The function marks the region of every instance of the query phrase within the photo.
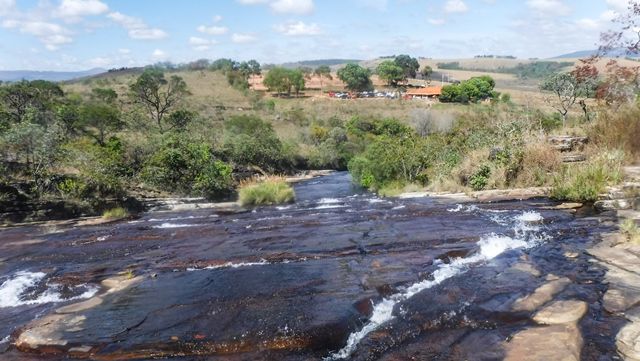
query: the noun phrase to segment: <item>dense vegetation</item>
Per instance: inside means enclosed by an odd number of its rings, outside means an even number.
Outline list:
[[[178,73],[167,66],[148,68],[121,78],[99,78],[75,88],[45,81],[24,81],[0,85],[0,201],[25,202],[31,200],[58,199],[73,202],[120,199],[130,196],[187,195],[219,199],[233,196],[241,181],[259,175],[287,174],[306,169],[348,169],[358,184],[390,195],[404,189],[427,188],[433,190],[475,190],[522,186],[554,186],[554,196],[564,199],[594,200],[607,184],[619,181],[620,165],[640,157],[640,111],[635,103],[637,86],[619,67],[602,76],[589,64],[577,67],[574,71],[551,76],[543,84],[542,91],[551,95],[549,104],[558,110],[555,114],[503,101],[480,102],[487,99],[496,100],[495,80],[485,75],[444,87],[441,102],[466,103],[427,109],[418,102],[381,100],[323,105],[300,99],[274,99],[246,89],[249,76],[262,73],[261,65],[253,61],[239,63],[229,59],[193,62]],[[590,137],[589,151],[599,154],[583,165],[563,166],[559,154],[544,142],[544,136],[564,125]],[[200,78],[219,73],[223,83],[200,85],[235,91],[246,106],[207,105],[193,100],[195,90],[185,78]],[[267,72],[265,84],[280,93],[296,93],[304,88],[306,72],[274,67]],[[376,72],[394,85],[416,75],[419,68],[412,57],[398,56],[381,63]],[[351,91],[371,90],[370,70],[351,63],[336,72]],[[250,204],[272,202],[264,194],[283,190],[275,186],[252,190]],[[333,75],[327,66],[307,71],[327,79]],[[572,112],[574,103],[582,108],[582,112]],[[586,100],[594,97],[603,101],[598,104]],[[421,71],[425,76],[433,70],[426,68]]]

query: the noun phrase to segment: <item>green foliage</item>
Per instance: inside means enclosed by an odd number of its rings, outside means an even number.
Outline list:
[[[289,165],[283,151],[282,144],[270,124],[255,116],[236,116],[225,121],[224,152],[231,161],[236,164],[246,166],[257,166],[269,171],[282,170],[288,167]]]
[[[93,88],[91,94],[92,98],[97,101],[109,104],[114,104],[118,97],[117,93],[113,89],[109,88]]]
[[[239,201],[241,205],[245,206],[266,205],[270,205],[290,203],[295,200],[295,193],[292,187],[282,179],[276,179],[268,179],[262,182],[246,184],[240,187],[239,194]]]
[[[32,116],[32,121],[34,120],[43,125],[48,124],[48,117],[44,116],[51,110],[52,106],[65,95],[58,84],[52,82],[41,80],[28,81],[24,80],[19,82],[4,84],[0,85],[0,105],[2,105],[3,112],[8,118],[12,122],[16,123],[22,121],[31,108],[40,116],[35,119]]]
[[[212,199],[222,197],[229,193],[233,183],[231,166],[219,160],[214,158],[212,146],[203,142],[195,141],[184,135],[172,134],[165,137],[162,145],[150,158],[145,164],[141,178],[160,189],[174,193],[179,193],[187,195],[203,196]]]
[[[402,69],[403,75],[403,80],[406,80],[408,78],[415,78],[417,72],[419,68],[419,63],[416,59],[408,55],[402,54],[395,57],[393,61],[396,65]]]
[[[478,170],[471,176],[469,180],[469,184],[473,190],[478,191],[483,190],[487,186],[491,172],[491,167],[485,164],[480,166]]]
[[[338,70],[337,74],[338,78],[346,84],[346,88],[352,91],[358,92],[371,90],[373,89],[373,85],[370,78],[371,73],[368,69],[364,68],[359,65],[355,64],[349,64],[344,67]]]
[[[355,182],[367,188],[380,189],[390,182],[397,181],[405,183],[411,183],[425,179],[421,176],[432,160],[431,150],[427,141],[414,135],[409,135],[401,137],[386,135],[379,135],[367,147],[364,153],[352,159],[349,163],[348,167]]]
[[[425,65],[421,71],[421,75],[425,78],[429,78],[432,76],[433,72],[433,70],[431,66]]]
[[[376,71],[377,75],[389,85],[396,86],[398,82],[400,82],[406,79],[405,73],[403,68],[399,66],[393,61],[386,60],[382,62],[377,66]]]
[[[166,79],[163,71],[157,68],[147,68],[130,86],[131,96],[134,101],[144,107],[151,119],[155,121],[160,131],[163,132],[163,118],[168,114],[189,94],[186,83],[180,76],[173,75],[168,79]]]
[[[606,190],[606,186],[620,182],[622,178],[621,166],[624,154],[620,152],[614,152],[612,153],[605,153],[598,158],[585,164],[578,164],[565,166],[562,172],[555,177],[551,194],[553,198],[560,200],[565,200],[583,202],[593,202],[597,200],[599,195]]]
[[[268,71],[265,77],[263,83],[269,90],[290,95],[292,90],[297,94],[305,88],[305,77],[301,70],[293,70],[280,67],[276,67]]]
[[[121,207],[117,207],[104,211],[102,217],[105,219],[110,220],[114,220],[121,219],[129,217],[129,212],[125,209]]]
[[[479,77],[475,77],[457,84],[444,86],[439,100],[443,102],[472,103],[476,103],[482,100],[488,99],[492,99],[498,95],[494,92],[495,82],[490,76],[481,76]]]
[[[171,129],[178,131],[184,131],[188,125],[192,123],[198,116],[197,112],[181,109],[170,114],[167,120],[168,124],[169,124]]]
[[[123,196],[125,185],[132,177],[132,169],[125,159],[125,146],[118,138],[111,138],[102,146],[82,138],[67,144],[63,147],[65,158],[65,165],[76,169],[78,173],[73,179],[78,186],[70,187],[70,184],[62,185],[58,184],[58,192],[70,191],[74,197],[82,198],[93,197]]]
[[[110,104],[102,103],[87,103],[81,107],[78,121],[75,126],[81,130],[81,131],[95,139],[100,145],[104,145],[109,135],[121,129],[125,125],[121,118],[119,110]]]

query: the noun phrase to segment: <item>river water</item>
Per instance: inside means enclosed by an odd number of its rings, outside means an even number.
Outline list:
[[[543,199],[476,204],[441,198],[382,199],[353,187],[347,173],[338,173],[296,185],[296,204],[236,212],[205,209],[175,212],[149,212],[136,219],[92,226],[71,224],[28,226],[0,229],[0,360],[60,360],[72,356],[103,360],[146,359],[172,357],[181,360],[463,360],[500,360],[503,355],[503,343],[515,333],[532,325],[530,312],[512,311],[512,304],[552,278],[567,277],[572,283],[557,297],[587,301],[590,310],[579,325],[585,340],[581,358],[589,360],[611,359],[616,353],[611,336],[620,322],[605,313],[601,306],[604,271],[592,262],[584,250],[598,240],[600,234],[613,228],[609,215],[577,215],[565,210],[552,209],[555,203]],[[14,345],[36,325],[62,312],[60,307],[83,301],[101,300],[73,314],[77,322],[54,327],[55,342],[35,350]],[[114,278],[133,280],[127,288],[109,290],[102,281]]]

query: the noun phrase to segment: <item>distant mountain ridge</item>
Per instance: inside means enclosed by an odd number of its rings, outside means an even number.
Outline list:
[[[85,71],[69,72],[47,71],[34,71],[26,70],[4,71],[0,70],[0,81],[13,82],[23,80],[30,80],[66,81],[84,77],[97,75],[106,72],[106,70],[101,68],[95,68]]]
[[[583,50],[557,56],[552,58],[553,59],[581,58],[585,58],[596,55],[598,54],[599,50],[595,49],[596,50]],[[614,49],[604,54],[608,57],[623,57],[636,58],[640,58],[640,54],[629,54],[627,50],[623,48]]]

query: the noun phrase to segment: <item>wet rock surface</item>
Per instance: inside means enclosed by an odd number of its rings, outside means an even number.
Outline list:
[[[0,360],[62,360],[70,357],[99,360],[141,360],[171,357],[180,360],[316,360],[326,359],[381,360],[611,359],[618,354],[615,337],[628,320],[603,308],[607,267],[593,262],[586,249],[598,245],[601,233],[612,231],[614,222],[605,223],[610,214],[585,218],[544,199],[475,204],[440,198],[381,199],[352,189],[347,174],[340,173],[296,185],[296,205],[225,212],[215,208],[149,213],[136,220],[79,226],[73,223],[0,229]]]

